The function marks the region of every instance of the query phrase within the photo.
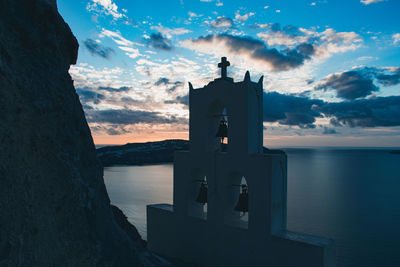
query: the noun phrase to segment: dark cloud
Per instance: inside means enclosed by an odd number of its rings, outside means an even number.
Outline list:
[[[103,46],[97,43],[97,42],[92,39],[86,39],[84,42],[85,47],[87,48],[92,55],[96,55],[106,59],[109,59],[114,51],[112,48]]]
[[[123,128],[121,132],[121,129],[119,128],[114,128],[110,127],[105,129],[107,134],[110,135],[120,135],[126,133],[126,130],[125,132]]]
[[[322,134],[327,135],[333,134],[337,134],[337,131],[333,128],[327,127],[323,127],[323,131]]]
[[[325,78],[322,83],[314,88],[318,90],[335,90],[338,97],[349,100],[352,100],[365,97],[370,95],[374,92],[379,91],[379,87],[373,81],[384,86],[390,86],[400,84],[400,68],[385,68],[367,67],[363,67],[348,71],[330,75]]]
[[[263,109],[264,115],[264,121],[269,122],[277,122],[283,125],[289,125],[298,126],[301,128],[315,128],[315,118],[326,116],[325,117],[330,118],[331,125],[335,126],[364,127],[381,127],[400,126],[400,96],[379,97],[332,103],[325,102],[321,100],[291,95],[285,95],[274,92],[264,93],[264,105]],[[333,134],[334,132],[330,129],[324,129],[324,134]]]
[[[127,87],[125,86],[117,88],[111,87],[102,87],[102,86],[97,88],[100,90],[111,92],[127,92],[131,90],[132,89],[131,87]]]
[[[274,48],[268,48],[263,41],[249,37],[234,36],[227,34],[222,34],[218,35],[210,35],[192,40],[193,43],[211,42],[216,41],[225,42],[231,53],[245,53],[254,59],[257,60],[263,61],[271,66],[274,71],[282,71],[292,69],[300,66],[304,64],[304,61],[310,59],[315,52],[313,45],[305,43],[303,43],[292,49],[286,49],[279,51]]]
[[[174,82],[172,85],[173,86],[169,88],[168,91],[172,92],[176,90],[178,88],[183,86],[183,82],[179,81]]]
[[[163,102],[166,104],[182,104],[188,106],[189,104],[189,94],[187,94],[183,96],[178,96],[173,100],[167,100]]]
[[[233,26],[233,20],[229,18],[225,17],[218,17],[218,18],[212,21],[211,23],[211,27],[214,28],[232,28]]]
[[[341,98],[351,100],[367,96],[373,92],[379,90],[379,87],[376,86],[371,78],[358,71],[349,71],[341,73],[330,75],[324,81],[324,82],[316,87],[317,91],[321,89],[326,90],[331,89],[336,90],[337,96]]]
[[[77,88],[76,91],[78,94],[83,105],[87,106],[88,103],[91,103],[98,104],[103,100],[105,99],[105,96],[102,94],[95,92],[91,90],[87,87],[83,87],[85,88]]]
[[[316,117],[321,117],[321,113],[315,110],[316,107],[325,104],[322,100],[315,99],[311,99],[307,97],[303,97],[291,95],[280,94],[276,92],[271,92],[267,93],[264,93],[263,103],[263,107],[264,121],[269,122],[279,122],[280,124],[298,126],[302,128],[315,128],[314,122]]]
[[[378,71],[375,72],[375,79],[376,77],[378,83],[382,84],[384,86],[391,86],[395,85],[400,84],[400,67],[395,67],[397,68],[389,68],[391,69],[385,68],[382,69],[372,68]]]
[[[130,110],[126,109],[122,110],[115,110],[110,109],[106,110],[98,110],[87,113],[87,118],[88,122],[107,123],[127,125],[129,124],[146,123],[182,123],[186,122],[185,119],[173,117],[168,118],[163,116],[158,112],[154,112],[139,110]]]
[[[180,103],[188,106],[189,104],[189,95],[187,94],[183,96],[177,96],[176,100]]]
[[[131,98],[133,97],[127,96],[123,96],[122,98],[121,96],[121,100],[122,102],[133,103],[140,103],[143,102],[138,100]]]
[[[169,79],[167,78],[159,78],[159,80],[158,80],[153,84],[157,86],[162,84],[167,85],[169,84]]]
[[[336,126],[343,125],[351,127],[375,127],[400,126],[400,96],[392,96],[388,97],[379,97],[334,103],[327,103],[317,108],[318,111],[331,118],[331,124]]]
[[[151,34],[149,39],[146,40],[148,45],[154,47],[152,48],[168,51],[172,50],[173,46],[172,47],[172,42],[161,34],[162,33],[157,32]]]
[[[119,135],[129,133],[131,132],[127,130],[125,125],[111,124],[113,125],[91,125],[90,127],[92,132],[105,132],[109,135]]]
[[[166,89],[170,92],[172,92],[176,90],[178,88],[183,86],[183,82],[180,81],[170,82],[171,81],[167,78],[161,77],[163,78],[159,78],[154,84],[155,86],[164,85],[170,88]],[[170,86],[172,87],[169,87]]]

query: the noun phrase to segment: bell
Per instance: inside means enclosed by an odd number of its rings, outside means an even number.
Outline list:
[[[223,138],[228,136],[228,130],[227,121],[226,121],[223,119],[221,119],[218,130],[216,136],[217,137],[221,137]]]
[[[243,184],[241,185],[242,189],[242,192],[240,193],[238,202],[235,207],[234,210],[244,212],[248,212],[248,196],[247,185]]]
[[[196,199],[196,202],[204,204],[207,203],[207,182],[204,180],[203,180],[200,187],[199,193]]]

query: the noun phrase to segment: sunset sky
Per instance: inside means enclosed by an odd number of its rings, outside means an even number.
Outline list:
[[[58,0],[59,11],[71,28],[80,45],[77,65],[71,66],[70,72],[81,101],[96,144],[119,144],[177,138],[188,139],[188,81],[196,88],[202,87],[220,75],[217,66],[221,56],[226,56],[231,64],[227,74],[237,82],[243,79],[247,69],[255,82],[264,74],[264,146],[400,146],[400,1],[396,0],[249,1],[199,0],[130,1],[126,0]]]

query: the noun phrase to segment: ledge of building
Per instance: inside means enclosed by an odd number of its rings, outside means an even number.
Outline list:
[[[308,234],[301,233],[290,231],[282,231],[278,233],[274,233],[273,236],[276,237],[284,239],[298,242],[303,243],[314,246],[323,247],[327,247],[332,246],[334,242],[333,239],[326,238],[317,236],[315,236]]]
[[[148,209],[149,208],[159,209],[171,212],[173,212],[173,205],[164,203],[160,203],[162,204],[155,204],[147,205]]]

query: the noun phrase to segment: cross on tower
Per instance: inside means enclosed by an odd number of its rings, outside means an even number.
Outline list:
[[[227,77],[227,67],[230,66],[230,62],[228,61],[227,61],[226,57],[222,57],[221,60],[221,61],[218,65],[219,68],[221,68],[221,78],[223,78],[223,79]]]

